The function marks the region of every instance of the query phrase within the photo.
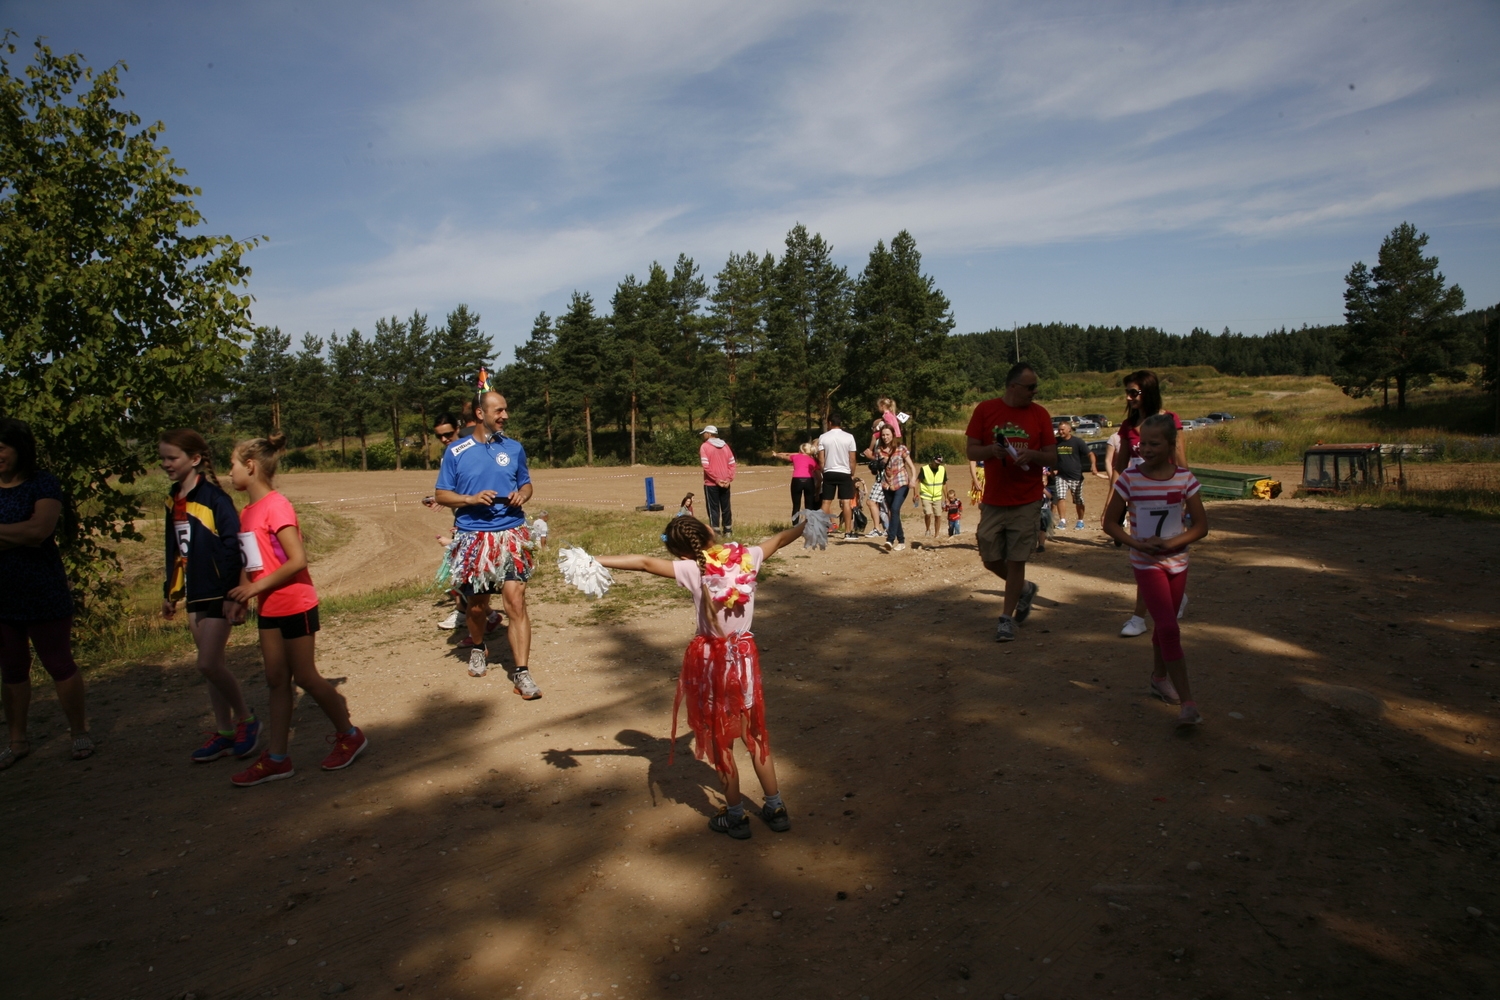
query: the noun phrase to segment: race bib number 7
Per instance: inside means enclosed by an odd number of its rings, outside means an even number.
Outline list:
[[[1146,502],[1138,504],[1136,511],[1135,526],[1135,537],[1142,540],[1153,538],[1169,539],[1184,532],[1184,506],[1180,498],[1182,494],[1176,494],[1176,502],[1167,503],[1157,502]]]

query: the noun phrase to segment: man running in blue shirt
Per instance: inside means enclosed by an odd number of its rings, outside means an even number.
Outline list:
[[[526,584],[534,568],[533,546],[522,509],[533,493],[524,447],[502,433],[509,416],[505,397],[493,391],[481,395],[475,412],[478,420],[471,436],[459,440],[445,449],[434,491],[438,504],[457,510],[454,539],[448,551],[447,564],[452,581],[468,599],[466,620],[472,642],[468,670],[476,678],[487,673],[488,654],[484,642],[491,593],[499,588],[509,621],[507,635],[516,666],[511,678],[517,694],[528,701],[542,696],[528,669],[531,629],[525,598]]]

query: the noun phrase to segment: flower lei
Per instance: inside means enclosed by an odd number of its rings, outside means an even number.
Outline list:
[[[703,580],[716,610],[731,611],[746,604],[753,594],[757,575],[748,546],[735,542],[718,545],[704,551]]]

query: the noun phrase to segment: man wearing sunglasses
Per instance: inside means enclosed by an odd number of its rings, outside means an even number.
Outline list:
[[[985,463],[985,483],[976,538],[983,565],[1006,582],[1003,610],[996,627],[996,642],[1007,642],[1015,639],[1015,626],[1029,616],[1038,585],[1025,581],[1026,564],[1038,541],[1040,505],[1043,498],[1043,467],[1057,468],[1058,456],[1049,412],[1033,401],[1040,378],[1030,363],[1018,362],[1008,371],[1004,395],[977,404],[967,429],[967,458]]]

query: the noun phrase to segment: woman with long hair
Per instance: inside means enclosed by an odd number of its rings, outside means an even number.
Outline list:
[[[55,684],[58,702],[69,724],[72,736],[71,758],[79,761],[92,755],[95,748],[87,728],[84,681],[71,652],[71,628],[74,604],[55,536],[65,506],[61,485],[55,476],[39,467],[35,438],[26,422],[0,417],[0,678],[10,743],[0,752],[0,771],[12,766],[31,752],[27,731],[32,648]]]
[[[899,443],[891,426],[885,424],[880,431],[880,440],[875,452],[884,467],[882,484],[889,510],[886,538],[881,547],[886,551],[906,549],[904,530],[900,518],[901,508],[918,476],[917,470],[905,445]]]

